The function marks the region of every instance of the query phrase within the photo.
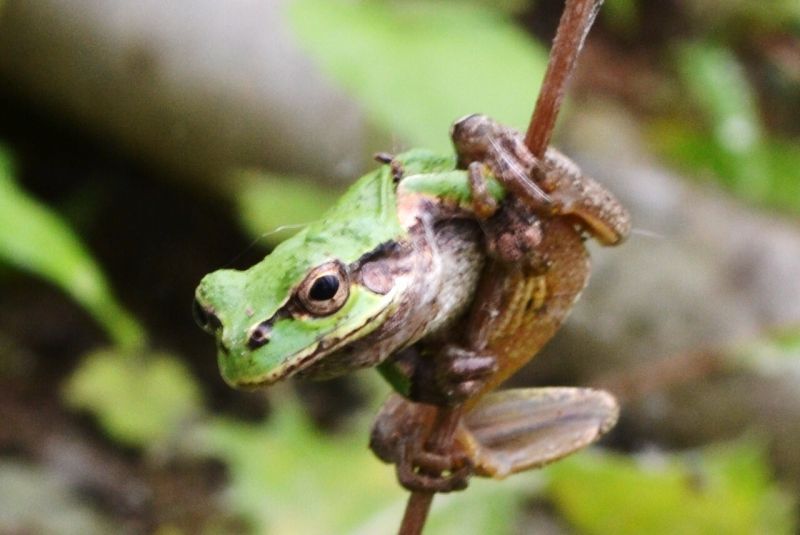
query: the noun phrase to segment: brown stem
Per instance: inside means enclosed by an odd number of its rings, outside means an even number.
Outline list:
[[[421,534],[423,528],[434,496],[434,492],[415,491],[410,494],[398,535],[417,535]]]
[[[538,159],[543,157],[550,140],[568,82],[575,67],[577,58],[583,46],[585,39],[603,0],[567,0],[550,53],[547,70],[525,138],[525,144]]]
[[[525,144],[537,158],[543,158],[548,145],[568,82],[585,39],[603,0],[566,0],[565,8],[561,18],[550,54],[548,66],[539,96],[526,135]],[[461,405],[450,408],[441,408],[437,410],[436,418],[426,447],[431,451],[443,452],[449,449],[462,412]],[[398,535],[421,535],[435,493],[424,491],[414,491],[410,495]],[[470,338],[473,346],[480,345],[481,329],[473,329]]]
[[[449,408],[438,408],[436,418],[429,438],[426,447],[429,451],[440,452],[447,451],[452,443],[454,434],[461,416],[461,409],[459,405]],[[427,491],[415,491],[410,494],[398,535],[419,535],[422,531],[435,493]]]

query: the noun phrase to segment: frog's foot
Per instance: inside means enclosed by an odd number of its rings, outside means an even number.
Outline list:
[[[542,239],[541,223],[536,211],[532,211],[523,199],[516,198],[505,200],[502,211],[497,201],[490,193],[486,183],[490,172],[488,165],[480,161],[472,161],[467,168],[472,210],[480,223],[485,235],[487,253],[493,258],[509,264],[518,264],[527,256],[531,256],[531,252],[536,250]],[[512,179],[517,180],[519,184],[530,183],[530,180]],[[507,181],[499,179],[505,186]],[[535,204],[539,201],[530,201]]]
[[[531,177],[551,199],[551,214],[573,217],[580,226],[603,245],[615,245],[623,241],[630,231],[630,215],[609,190],[589,176],[584,174],[574,162],[553,147],[548,147],[544,160],[536,162],[531,171]]]
[[[403,487],[411,491],[419,491],[443,493],[462,490],[467,487],[469,478],[473,472],[473,464],[462,450],[454,450],[444,453],[431,452],[425,449],[425,439],[421,437],[419,433],[414,433],[402,441],[401,453],[396,466],[398,480]]]
[[[547,263],[541,254],[540,247],[543,237],[543,223],[542,218],[526,209],[519,199],[507,199],[502,208],[493,217],[481,223],[481,227],[484,234],[486,252],[489,257],[507,265],[523,265],[532,268],[538,272]]]
[[[468,479],[473,473],[473,464],[461,446],[455,443],[444,452],[432,452],[426,445],[436,419],[437,408],[431,405],[412,402],[395,394],[385,402],[378,415],[373,426],[370,438],[370,448],[384,462],[395,464],[398,480],[406,489],[436,492],[447,492],[464,489],[467,485]]]
[[[450,403],[460,403],[476,394],[481,388],[486,380],[497,372],[498,366],[496,358],[492,355],[483,354],[454,345],[447,345],[442,349],[440,363],[437,370],[437,382],[440,388],[445,394]]]
[[[462,403],[479,392],[486,380],[497,371],[497,363],[494,356],[480,353],[451,344],[447,344],[436,354],[433,366],[419,366],[415,372],[412,382],[411,398],[418,401],[439,406],[452,406]]]

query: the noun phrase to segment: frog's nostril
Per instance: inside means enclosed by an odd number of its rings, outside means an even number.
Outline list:
[[[210,310],[199,303],[197,299],[195,299],[192,306],[192,314],[197,324],[205,331],[213,335],[222,325],[218,317]]]

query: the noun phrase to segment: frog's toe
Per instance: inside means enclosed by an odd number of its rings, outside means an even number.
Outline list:
[[[440,388],[449,404],[461,403],[478,393],[487,379],[497,372],[498,367],[496,358],[491,355],[482,354],[456,346],[449,346],[443,349],[441,363],[437,379]]]
[[[498,367],[497,362],[495,357],[490,355],[483,355],[455,346],[449,346],[444,353],[444,357],[447,361],[444,373],[448,379],[458,382],[468,381],[483,378],[490,376],[496,372]]]
[[[446,476],[427,476],[412,470],[402,470],[400,466],[398,468],[398,480],[403,487],[412,492],[417,491],[441,493],[445,493],[462,490],[466,489],[471,471],[462,468],[458,471]]]
[[[420,450],[405,459],[397,465],[397,473],[398,479],[402,486],[411,491],[439,492],[444,493],[466,489],[469,479],[473,472],[473,466],[469,459],[461,453],[447,454],[441,454]]]

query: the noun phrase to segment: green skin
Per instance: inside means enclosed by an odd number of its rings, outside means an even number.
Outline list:
[[[336,376],[361,367],[378,365],[393,353],[440,329],[467,306],[482,262],[480,255],[473,254],[460,268],[468,273],[461,292],[448,285],[452,298],[439,308],[438,321],[429,321],[430,307],[419,303],[417,282],[441,251],[412,245],[419,238],[420,220],[436,220],[446,217],[471,217],[470,192],[466,171],[455,170],[455,160],[415,149],[394,158],[403,168],[403,178],[397,183],[388,164],[360,178],[326,214],[277,247],[263,260],[246,271],[220,270],[203,277],[196,291],[196,312],[207,331],[216,336],[219,368],[225,381],[233,387],[249,388],[268,385],[295,374],[321,378]],[[338,262],[349,270],[357,270],[360,259],[388,250],[406,250],[385,262],[404,263],[410,267],[370,285],[354,273],[349,273],[349,295],[335,311],[319,313],[304,308],[298,294],[318,267]],[[250,341],[254,331],[268,321],[268,342],[257,347]],[[488,182],[490,194],[499,201],[505,192],[492,178]],[[380,333],[375,332],[398,317],[406,318],[402,325]],[[476,242],[475,233],[467,232],[461,248]],[[357,348],[357,340],[371,339],[369,350]],[[399,390],[405,390],[400,382],[390,380]],[[323,363],[327,356],[333,362]]]

